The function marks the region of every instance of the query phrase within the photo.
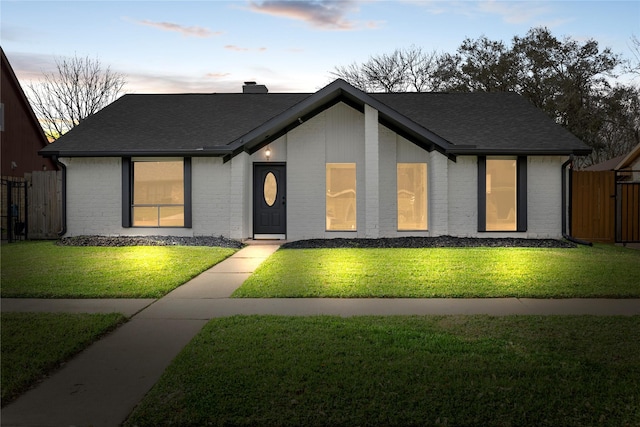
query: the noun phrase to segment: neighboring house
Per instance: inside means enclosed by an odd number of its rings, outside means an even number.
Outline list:
[[[16,239],[42,236],[42,223],[49,212],[46,207],[42,210],[38,202],[46,198],[56,196],[55,190],[53,196],[42,191],[36,191],[35,194],[40,196],[35,203],[33,197],[28,198],[28,194],[35,195],[32,191],[34,171],[57,171],[58,167],[51,158],[43,158],[37,152],[47,146],[48,142],[36,117],[3,50],[0,48],[0,204],[0,238],[10,242]],[[54,209],[54,205],[50,203],[48,207]]]
[[[590,149],[519,95],[511,93],[365,93],[338,79],[314,94],[268,93],[263,85],[246,84],[242,94],[125,95],[41,151],[41,155],[57,158],[66,165],[67,235],[220,235],[236,239],[259,238],[283,238],[292,239],[348,237],[372,238],[405,236],[562,237],[562,165],[573,155],[589,154]]]
[[[38,151],[47,146],[48,142],[40,125],[27,99],[3,50],[0,48],[1,63],[0,80],[0,117],[1,173],[2,177],[24,177],[25,173],[46,170],[57,170],[56,164],[49,158],[44,158],[38,155]]]
[[[628,153],[595,165],[590,166],[584,169],[586,171],[616,171],[618,176],[618,181],[633,181],[640,182],[640,144],[638,144]]]

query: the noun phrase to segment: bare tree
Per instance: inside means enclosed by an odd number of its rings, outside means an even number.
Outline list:
[[[72,58],[56,58],[56,71],[51,73],[44,73],[43,80],[39,82],[31,82],[27,85],[29,99],[47,136],[51,140],[55,140],[88,117],[118,98],[126,82],[123,74],[114,72],[108,67],[104,67],[98,59],[92,59],[88,57],[79,57],[77,55]]]
[[[633,74],[637,77],[640,76],[640,39],[636,35],[632,35],[630,39],[630,43],[629,47],[635,60],[628,60],[625,66],[625,72]]]
[[[353,63],[347,66],[339,66],[331,73],[333,77],[341,78],[364,91],[369,92],[399,92],[412,91],[421,92],[433,89],[432,75],[436,67],[436,52],[426,53],[420,48],[413,46],[406,49],[397,49],[390,54],[384,54],[372,56],[365,62],[360,65]]]
[[[438,58],[435,51],[425,52],[420,48],[412,46],[410,48],[400,51],[400,57],[405,65],[405,84],[408,90],[419,92],[431,91],[434,90],[434,84],[433,75],[437,67],[437,62]]]

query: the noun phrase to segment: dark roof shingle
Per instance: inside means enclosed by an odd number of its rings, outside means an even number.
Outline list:
[[[481,153],[581,154],[589,150],[586,145],[520,96],[512,93],[426,93],[364,94],[340,79],[314,94],[285,93],[255,94],[182,94],[160,95],[126,95],[86,120],[40,152],[44,155],[74,156],[141,155],[176,155],[182,152],[205,155],[227,155],[237,152],[239,148],[253,149],[268,138],[295,125],[301,112],[314,114],[339,99],[359,109],[367,102],[379,103],[385,124],[431,142],[441,151],[451,155]]]

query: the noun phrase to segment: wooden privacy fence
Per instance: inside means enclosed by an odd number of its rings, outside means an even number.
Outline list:
[[[573,236],[588,241],[618,243],[640,242],[640,182],[627,182],[623,180],[629,175],[619,174],[614,171],[572,171],[571,178],[571,220],[570,231]]]
[[[0,199],[0,205],[2,234],[1,238],[10,242],[25,239],[53,239],[58,237],[58,233],[62,227],[62,171],[35,171],[27,174],[22,178],[10,177],[2,177],[2,183]]]
[[[30,239],[50,239],[57,238],[62,226],[62,171],[34,171],[31,175],[29,190],[28,211],[28,234]]]
[[[616,242],[626,243],[629,242],[640,242],[640,182],[618,182],[616,186],[616,214],[617,218],[616,225]]]

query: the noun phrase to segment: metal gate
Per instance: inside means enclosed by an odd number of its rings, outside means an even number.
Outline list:
[[[1,179],[1,204],[0,208],[1,230],[1,239],[10,243],[19,240],[26,240],[28,237],[28,182],[23,178],[15,178],[7,177]]]

